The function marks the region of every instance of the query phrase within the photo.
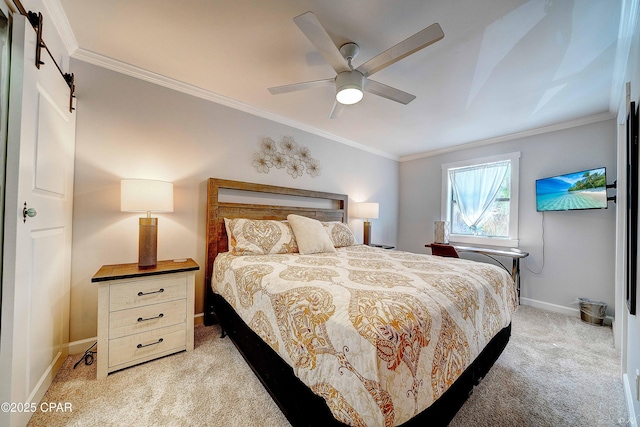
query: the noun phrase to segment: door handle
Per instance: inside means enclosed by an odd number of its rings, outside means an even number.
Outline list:
[[[26,222],[27,217],[33,218],[34,217],[37,215],[37,211],[33,208],[27,208],[27,204],[25,201],[22,213],[23,215],[23,222],[27,223]]]

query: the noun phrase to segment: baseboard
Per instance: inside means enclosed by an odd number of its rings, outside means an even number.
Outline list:
[[[84,354],[86,350],[90,348],[97,340],[97,336],[85,339],[76,341],[68,343],[68,351],[69,355],[75,355]],[[194,315],[194,325],[200,325],[204,323],[204,313],[199,313]]]
[[[543,310],[563,314],[574,317],[580,318],[580,312],[579,308],[564,306],[559,305],[523,297],[520,300],[521,305],[529,306]],[[612,325],[615,319],[611,316],[607,316],[604,320],[604,325]]]
[[[200,325],[204,324],[204,313],[199,313],[194,316],[194,326],[196,325]]]
[[[66,348],[63,347],[61,352],[58,353],[41,378],[38,383],[34,388],[31,394],[27,399],[24,405],[41,402],[41,401],[56,375],[60,370],[67,356]],[[11,425],[26,425],[33,414],[33,411],[26,411],[16,414],[12,414],[12,420]]]
[[[580,312],[578,308],[568,307],[537,300],[522,297],[520,301],[522,305],[530,306],[535,308],[567,315],[572,316],[580,316]]]
[[[631,427],[636,427],[640,425],[640,414],[635,414],[635,407],[633,401],[633,395],[630,382],[629,381],[629,377],[626,372],[623,376],[623,384],[626,402],[629,416],[628,421],[628,425]]]
[[[69,355],[84,354],[86,350],[92,346],[97,340],[97,336],[85,339],[76,341],[68,343],[68,351]]]

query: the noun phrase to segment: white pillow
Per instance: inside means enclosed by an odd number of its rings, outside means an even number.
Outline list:
[[[297,243],[298,249],[300,254],[310,254],[326,252],[336,252],[333,243],[329,237],[320,221],[310,218],[297,215],[291,214],[286,217],[292,229]]]

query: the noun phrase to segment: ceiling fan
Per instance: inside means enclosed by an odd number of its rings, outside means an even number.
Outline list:
[[[332,78],[274,87],[268,89],[273,95],[308,89],[335,85],[336,91],[336,98],[328,118],[335,118],[341,113],[345,105],[355,104],[363,98],[363,91],[377,95],[406,105],[413,100],[415,96],[400,90],[369,79],[369,76],[418,51],[442,39],[444,34],[439,24],[435,23],[383,52],[354,69],[352,61],[359,52],[359,46],[354,42],[345,43],[339,48],[334,44],[329,35],[314,14],[310,11],[293,18],[295,23],[327,61],[336,72],[336,76]]]

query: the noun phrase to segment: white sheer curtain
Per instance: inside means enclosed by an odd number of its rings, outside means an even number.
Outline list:
[[[501,162],[479,165],[470,167],[450,170],[450,180],[452,187],[462,218],[469,228],[475,232],[478,225],[483,219],[488,210],[495,198],[509,168],[510,161]]]

